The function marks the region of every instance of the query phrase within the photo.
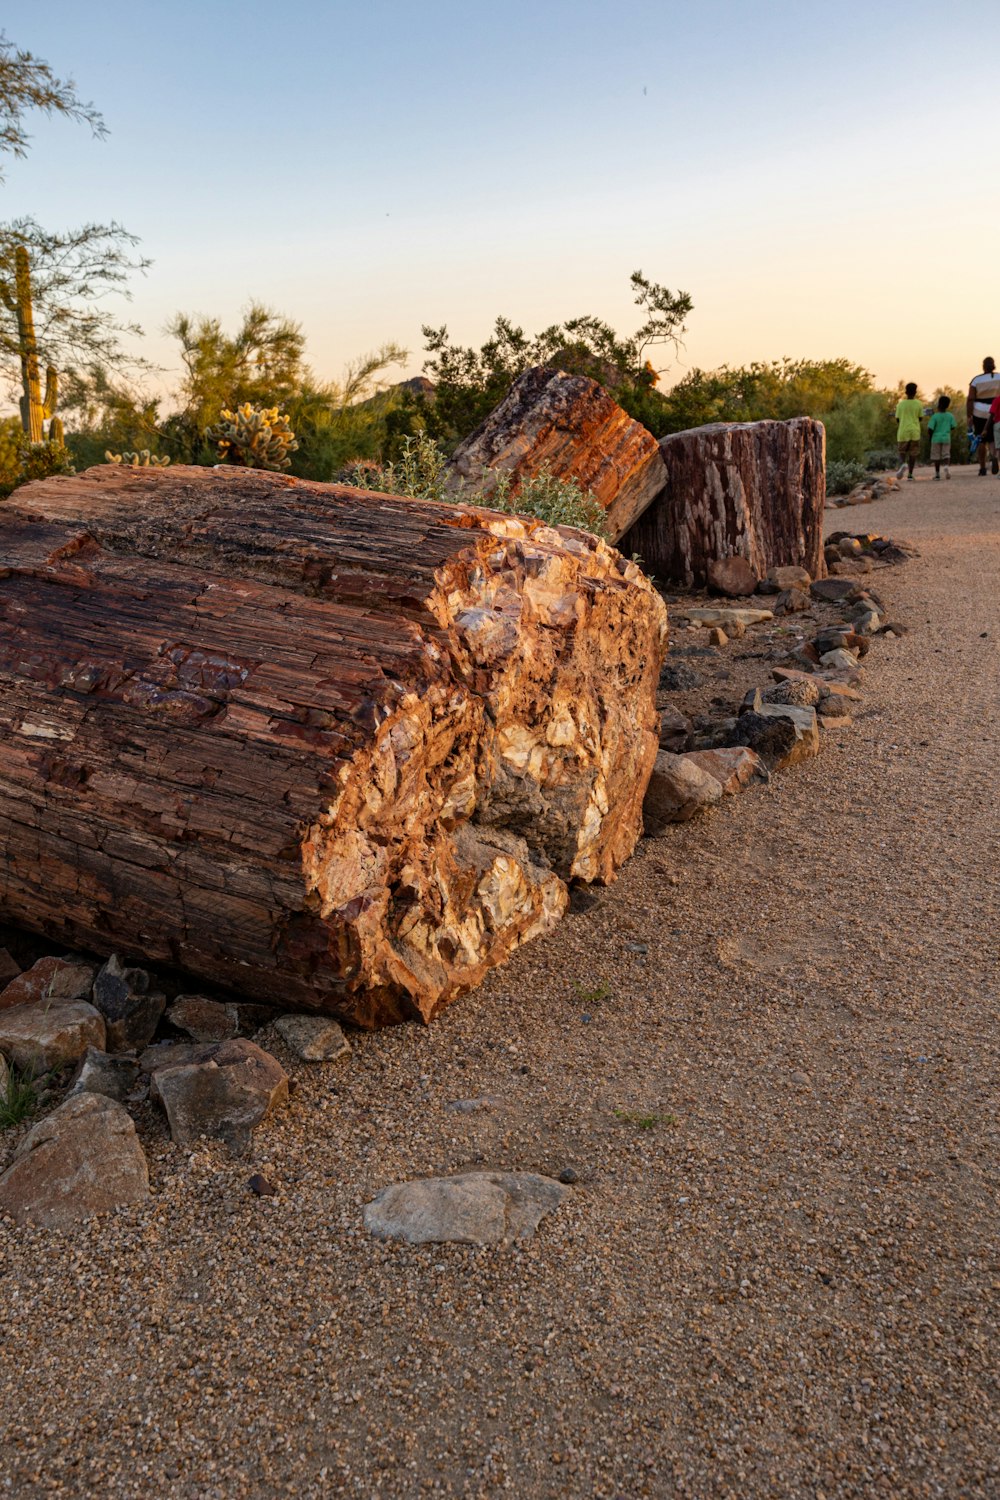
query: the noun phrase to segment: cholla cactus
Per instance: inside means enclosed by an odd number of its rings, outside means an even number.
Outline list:
[[[105,458],[108,463],[142,467],[167,467],[172,462],[169,456],[152,454],[149,450],[141,450],[141,452],[125,452],[116,454],[106,449]]]
[[[290,467],[289,454],[299,447],[287,418],[278,408],[261,408],[245,402],[234,411],[223,410],[218,422],[207,430],[208,439],[217,443],[221,460],[225,462],[261,470],[277,471]]]

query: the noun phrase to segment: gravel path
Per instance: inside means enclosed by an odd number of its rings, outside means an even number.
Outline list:
[[[641,850],[615,886],[434,1023],[360,1039],[348,1064],[291,1068],[299,1082],[290,1109],[261,1132],[250,1159],[233,1165],[222,1149],[185,1157],[151,1114],[143,1127],[157,1193],[150,1208],[61,1235],[0,1225],[0,1494],[198,1497],[484,1495],[503,1490],[522,1497],[997,1497],[1000,1493],[997,1212],[1000,797],[996,788],[1000,606],[1000,482],[957,471],[949,485],[922,480],[876,506],[831,512],[830,529],[872,529],[914,540],[923,556],[876,579],[911,633],[872,648],[863,712],[819,757]],[[362,1203],[396,1178],[484,1165],[555,1173],[571,1165],[581,1180],[531,1243],[507,1251],[379,1244],[361,1229]],[[278,1197],[255,1199],[245,1188],[254,1170],[281,1182]],[[492,1105],[462,1114],[447,1103],[482,1096]]]

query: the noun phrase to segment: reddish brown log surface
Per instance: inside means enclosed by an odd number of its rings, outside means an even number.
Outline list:
[[[27,486],[0,510],[0,904],[4,916],[74,947],[162,962],[271,1002],[336,1012],[364,1026],[431,1014],[562,914],[570,878],[607,881],[632,850],[641,826],[641,801],[656,752],[655,688],[666,634],[664,606],[635,567],[595,539],[472,508],[428,504],[238,470],[106,468]]]
[[[467,492],[493,493],[500,470],[511,474],[515,493],[520,482],[546,469],[556,478],[576,480],[605,509],[607,534],[616,541],[662,490],[666,477],[655,438],[618,406],[603,387],[591,379],[540,366],[523,373],[514,383],[508,395],[456,451],[451,463],[450,488],[457,495]]]
[[[816,578],[824,574],[822,530],[825,495],[825,431],[821,423],[804,417],[787,421],[767,421],[745,424],[713,424],[670,435],[659,444],[668,479],[664,491],[620,540],[625,554],[638,554],[651,574],[699,586],[706,582],[709,562],[741,555],[760,578],[773,566],[800,565]]]

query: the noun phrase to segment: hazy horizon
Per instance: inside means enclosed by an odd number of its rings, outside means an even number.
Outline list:
[[[349,359],[392,339],[411,350],[402,378],[422,371],[421,324],[446,325],[456,342],[482,344],[499,312],[531,331],[587,311],[628,332],[639,322],[628,285],[634,268],[694,298],[683,350],[665,356],[664,389],[691,370],[783,358],[850,358],[891,388],[901,379],[963,387],[998,342],[977,267],[997,211],[983,208],[982,160],[964,143],[971,65],[934,45],[943,11],[928,3],[794,7],[784,0],[760,14],[729,3],[634,5],[621,22],[609,6],[551,0],[541,11],[515,0],[499,12],[434,0],[416,10],[376,0],[364,10],[310,0],[277,20],[256,0],[240,8],[181,0],[171,9],[109,0],[98,14],[53,0],[7,26],[11,41],[42,56],[103,112],[111,134],[103,143],[78,124],[34,118],[28,160],[7,162],[3,218],[32,214],[52,229],[115,218],[139,236],[153,268],[134,280],[131,313],[147,332],[142,351],[174,377],[178,362],[162,328],[177,310],[214,315],[231,328],[249,299],[261,300],[304,326],[309,362],[321,379],[336,378]]]

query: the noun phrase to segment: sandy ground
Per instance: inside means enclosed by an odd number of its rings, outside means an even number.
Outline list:
[[[911,633],[872,648],[865,704],[853,728],[832,734],[823,755],[662,840],[646,842],[615,886],[434,1023],[360,1039],[349,1064],[297,1068],[293,1105],[260,1134],[251,1159],[232,1164],[222,1150],[185,1157],[156,1122],[145,1127],[156,1191],[151,1207],[61,1235],[0,1225],[0,1494],[198,1497],[486,1495],[500,1490],[526,1497],[995,1497],[999,1496],[997,1178],[1000,801],[996,782],[1000,619],[1000,481],[957,470],[949,485],[922,477],[879,505],[831,512],[830,529],[883,531],[916,541],[923,556],[876,579]],[[572,1165],[581,1181],[530,1244],[507,1250],[381,1245],[363,1232],[360,1208],[387,1181],[480,1165],[555,1172]],[[258,1169],[282,1183],[279,1197],[256,1200],[245,1188]],[[487,1094],[493,1107],[464,1115],[447,1104]]]

